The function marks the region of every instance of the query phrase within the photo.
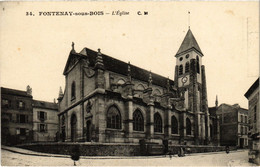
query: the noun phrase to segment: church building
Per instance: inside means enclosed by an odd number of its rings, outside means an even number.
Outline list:
[[[205,68],[202,64],[203,54],[191,30],[189,29],[180,47],[175,56],[176,63],[174,81],[162,76],[104,54],[100,50],[94,51],[86,47],[79,53],[74,50],[74,42],[63,73],[65,77],[65,88],[64,93],[60,87],[58,100],[59,108],[59,131],[60,141],[77,142],[120,143],[137,143],[141,140],[160,143],[164,140],[168,140],[171,144],[204,145],[211,145],[215,144],[212,139],[219,135],[218,128],[213,128],[214,120],[208,110],[207,92]]]

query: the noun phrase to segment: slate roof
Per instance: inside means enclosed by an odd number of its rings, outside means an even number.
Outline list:
[[[249,98],[249,97],[254,91],[255,90],[259,87],[259,81],[260,77],[259,77],[248,90],[245,94],[244,96],[247,98]]]
[[[13,95],[18,96],[22,96],[32,98],[32,96],[26,93],[28,92],[24,91],[13,89],[1,87],[1,94]]]
[[[102,56],[105,70],[108,70],[117,73],[127,76],[128,70],[128,63],[122,61],[111,57],[102,53]],[[131,69],[131,74],[132,78],[146,82],[148,82],[150,71],[140,68],[131,64],[130,63]],[[89,58],[89,66],[94,68],[96,59],[97,53],[97,52],[92,50],[88,48],[84,48],[80,53],[87,53],[87,55],[71,53],[82,58]],[[152,73],[152,80],[153,80],[152,84],[167,88],[166,87],[168,78],[162,76],[154,73]],[[171,80],[170,80],[170,85],[173,85],[175,81]]]
[[[178,51],[179,52],[177,52],[175,57],[184,52],[192,48],[193,48],[203,55],[203,54],[193,34],[191,30],[189,29]]]
[[[58,105],[55,103],[47,102],[45,101],[33,100],[33,106],[36,107],[40,108],[49,109],[57,110],[58,112]]]

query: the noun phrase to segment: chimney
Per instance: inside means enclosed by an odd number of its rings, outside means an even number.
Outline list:
[[[26,91],[27,94],[32,96],[32,88],[28,85],[27,84]]]

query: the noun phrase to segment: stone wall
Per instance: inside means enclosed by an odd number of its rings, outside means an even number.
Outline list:
[[[16,146],[18,147],[35,151],[40,152],[56,154],[70,155],[72,154],[72,150],[76,147],[78,147],[80,151],[80,155],[83,156],[136,156],[147,155],[151,155],[153,154],[149,154],[149,148],[151,148],[149,144],[142,147],[138,144],[113,143],[35,143],[31,144],[27,144]],[[212,152],[225,151],[225,147],[223,146],[210,146],[180,145],[169,145],[167,150],[173,154],[177,154],[181,146],[186,152],[187,153],[191,153]],[[165,147],[161,144],[155,144],[157,145],[155,149],[164,149]],[[234,150],[237,148],[235,147],[230,147],[230,150]],[[165,154],[165,150],[161,150],[163,151],[159,153],[161,154]]]
[[[78,147],[80,151],[80,155],[83,156],[131,156],[140,155],[140,146],[137,144],[91,144],[81,143],[83,144],[77,143],[38,143],[36,144],[31,144],[19,145],[18,147],[22,148],[39,152],[49,153],[56,154],[71,155],[73,150],[76,147]]]

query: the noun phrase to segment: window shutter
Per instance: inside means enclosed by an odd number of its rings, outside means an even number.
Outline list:
[[[25,115],[25,123],[28,123],[28,115]]]
[[[47,114],[48,113],[44,112],[44,120],[47,120]]]
[[[19,135],[20,135],[20,128],[17,128],[16,130],[16,134]]]
[[[37,117],[39,121],[40,119],[40,111],[37,111]]]
[[[49,131],[48,130],[47,124],[45,124],[45,132]]]
[[[19,123],[20,121],[19,117],[20,118],[19,116],[21,115],[17,114],[16,117],[16,122]]]
[[[37,131],[40,132],[40,124],[37,124]]]

